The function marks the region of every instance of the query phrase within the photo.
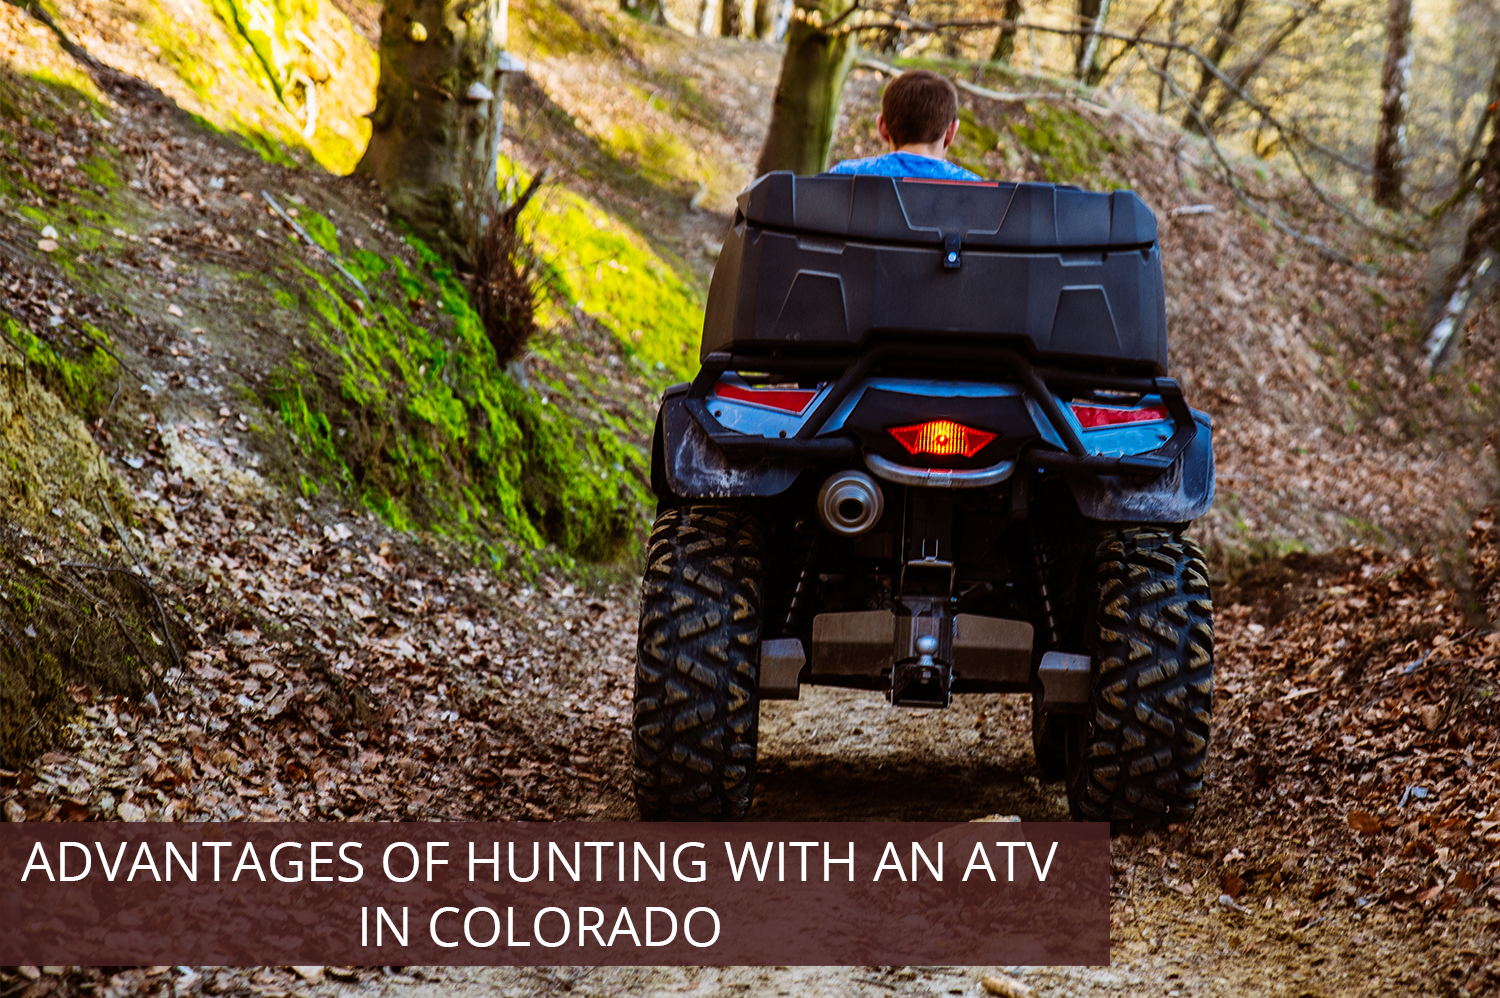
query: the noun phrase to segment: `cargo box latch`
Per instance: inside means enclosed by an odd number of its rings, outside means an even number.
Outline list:
[[[945,236],[944,243],[943,264],[944,268],[956,269],[961,267],[961,235],[957,233],[951,233]]]

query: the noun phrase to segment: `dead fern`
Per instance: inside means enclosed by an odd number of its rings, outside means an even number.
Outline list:
[[[496,214],[480,237],[476,261],[475,293],[477,308],[498,362],[502,365],[520,355],[536,329],[535,314],[538,259],[534,250],[517,228],[519,215],[539,187],[548,172],[544,169],[537,173],[514,203]]]

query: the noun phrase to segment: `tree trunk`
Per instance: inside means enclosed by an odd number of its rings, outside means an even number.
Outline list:
[[[1427,361],[1430,368],[1440,367],[1445,361],[1473,295],[1475,284],[1494,263],[1496,256],[1500,254],[1500,98],[1488,106],[1486,113],[1489,119],[1490,137],[1480,168],[1479,178],[1480,200],[1477,213],[1467,230],[1460,258],[1449,272],[1437,296],[1436,319],[1426,341]],[[1500,58],[1497,59],[1492,79],[1491,94],[1500,89]]]
[[[1163,114],[1166,98],[1166,83],[1170,73],[1172,57],[1175,51],[1172,47],[1163,48],[1158,75],[1156,110],[1157,115]],[[1174,0],[1169,20],[1169,40],[1176,44],[1181,30],[1184,0]]]
[[[356,170],[378,182],[390,207],[441,255],[471,264],[478,238],[498,201],[496,174],[502,120],[503,75],[501,61],[506,35],[506,0],[387,0],[381,18],[380,75],[370,143]]]
[[[1382,78],[1381,116],[1373,163],[1373,199],[1377,205],[1391,209],[1400,208],[1405,146],[1405,115],[1411,71],[1411,55],[1409,42],[1412,5],[1411,0],[1390,0],[1387,23],[1387,49]]]
[[[1074,38],[1075,58],[1075,77],[1084,80],[1087,71],[1084,57],[1092,55],[1094,44],[1097,40],[1096,32],[1101,11],[1107,11],[1108,0],[1077,0],[1077,14],[1080,28],[1086,32]]]
[[[1249,0],[1227,0],[1227,4],[1223,11],[1215,28],[1212,43],[1205,54],[1209,62],[1215,67],[1220,67],[1226,54],[1236,43],[1235,35],[1247,10]],[[1185,130],[1196,133],[1203,132],[1197,120],[1217,79],[1207,66],[1200,66],[1200,77],[1191,107],[1185,109],[1182,126]]]
[[[1002,27],[991,55],[991,61],[1010,63],[1013,58],[1017,34],[1016,28],[1012,26]],[[1001,15],[1002,19],[1010,21],[1019,20],[1023,13],[1022,0],[1006,0]]]
[[[760,40],[768,39],[773,32],[776,9],[776,0],[755,0],[753,11],[753,37]]]
[[[743,30],[741,4],[739,0],[721,0],[719,24],[720,35],[724,37],[737,38],[741,36]]]
[[[769,129],[756,166],[756,176],[778,170],[789,170],[799,174],[817,174],[825,169],[842,92],[855,53],[848,32],[826,31],[820,26],[842,12],[832,3],[820,4],[815,0],[798,0],[786,37],[786,47],[773,102]]]
[[[644,22],[661,26],[666,26],[664,0],[620,0],[620,10],[625,13]]]

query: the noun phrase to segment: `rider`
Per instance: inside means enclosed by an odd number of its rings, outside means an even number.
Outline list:
[[[882,109],[876,120],[879,135],[892,151],[875,157],[842,161],[830,169],[829,173],[978,181],[982,179],[974,173],[945,161],[946,153],[959,129],[957,92],[952,82],[940,75],[926,70],[911,70],[901,74],[886,87],[882,97]]]

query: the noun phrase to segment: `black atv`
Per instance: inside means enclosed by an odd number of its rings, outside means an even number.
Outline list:
[[[1036,757],[1045,776],[1065,779],[1074,818],[1139,825],[1191,817],[1202,789],[1213,691],[1213,610],[1203,553],[1182,532],[1213,500],[1210,418],[1189,408],[1168,370],[1165,304],[1155,216],[1132,192],[1092,193],[1069,186],[769,173],[743,193],[711,283],[698,377],[667,390],[656,422],[651,483],[660,503],[644,573],[634,718],[634,787],[644,819],[742,819],[753,802],[760,700],[797,698],[801,683],[880,690],[894,707],[946,708],[953,693],[1031,693]]]

